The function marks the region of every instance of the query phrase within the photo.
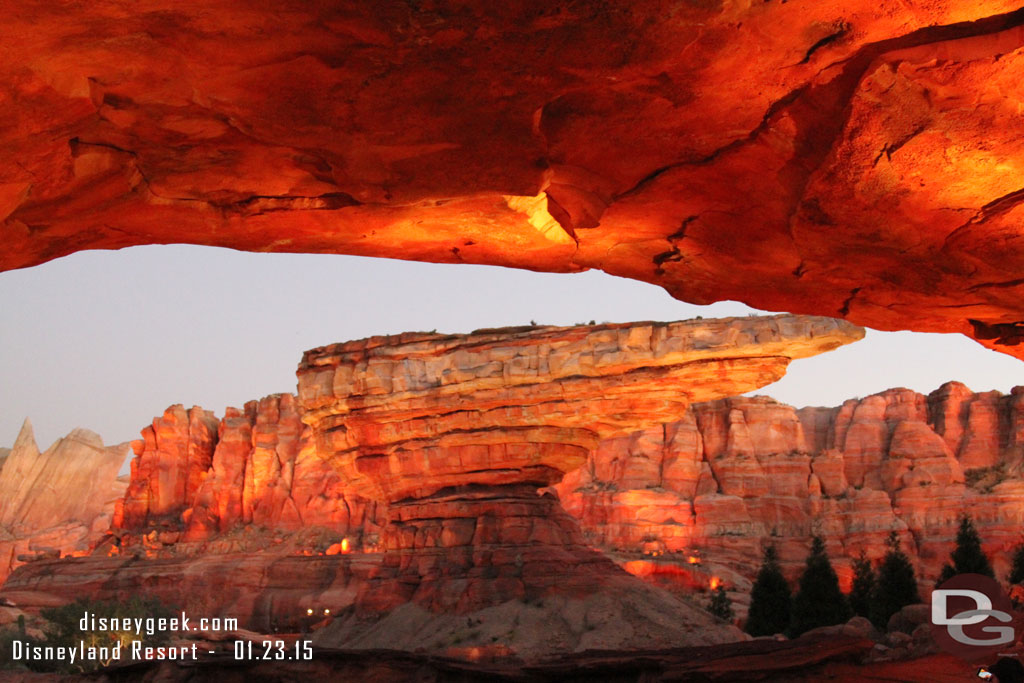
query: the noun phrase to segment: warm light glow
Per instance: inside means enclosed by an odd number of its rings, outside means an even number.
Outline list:
[[[700,558],[692,555],[687,558],[688,563],[691,564],[699,564],[700,562]]]
[[[330,609],[324,609],[324,615],[330,615]]]
[[[307,611],[307,615],[312,615],[314,611],[312,608],[308,608]]]
[[[710,588],[715,591],[721,584],[721,580],[717,577],[712,577],[710,581]]]
[[[350,552],[350,547],[348,538],[343,538],[341,542],[341,550],[342,554],[346,554]]]

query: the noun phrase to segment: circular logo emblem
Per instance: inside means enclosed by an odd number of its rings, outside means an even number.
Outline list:
[[[1012,648],[1014,644],[1024,633],[1024,615],[1014,611],[1010,600],[998,582],[991,578],[977,574],[959,574],[941,584],[933,591],[931,601],[931,626],[933,636],[938,646],[944,651],[969,661],[989,659]]]

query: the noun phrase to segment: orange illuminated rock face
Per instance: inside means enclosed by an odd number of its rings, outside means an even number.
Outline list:
[[[412,602],[435,611],[469,612],[514,599],[532,599],[551,594],[585,594],[618,573],[608,559],[586,547],[578,526],[552,498],[537,495],[537,488],[554,484],[583,464],[602,438],[629,433],[644,424],[663,422],[682,412],[691,401],[750,390],[781,376],[791,359],[819,353],[860,338],[863,330],[833,319],[779,316],[700,321],[482,330],[468,335],[406,334],[336,344],[306,352],[298,371],[303,420],[311,426],[319,454],[339,471],[357,493],[388,503],[389,523],[383,533],[385,553],[378,582],[360,597],[362,610],[375,614]]]
[[[279,394],[248,402],[242,410],[228,408],[222,420],[196,406],[189,411],[174,405],[142,431],[143,439],[132,443],[136,456],[132,462],[131,483],[111,527],[126,541],[156,532],[156,545],[207,541],[247,525],[274,530],[293,530],[314,526],[357,535],[361,545],[363,533],[374,534],[375,505],[354,494],[331,467],[317,457],[307,427],[301,422],[294,394]]]
[[[776,542],[785,565],[796,575],[802,567],[812,532],[824,534],[842,580],[850,581],[852,561],[862,550],[875,560],[887,550],[884,541],[890,530],[898,531],[923,580],[936,579],[952,548],[960,514],[972,515],[999,576],[1004,575],[1024,521],[1024,387],[1005,395],[995,392],[975,394],[960,383],[949,382],[927,396],[905,389],[894,389],[835,407],[796,409],[764,397],[732,398],[691,406],[678,421],[602,442],[585,467],[569,474],[556,488],[569,513],[580,519],[586,539],[598,547],[653,554],[660,551],[682,564],[688,555],[697,554],[707,571],[724,570],[742,587],[759,564],[762,543]]]
[[[559,272],[596,268],[664,286],[674,297],[698,303],[734,298],[765,309],[838,316],[881,329],[960,332],[1007,353],[1022,356],[1024,245],[1019,232],[1024,131],[1017,105],[1024,64],[1024,13],[1014,1],[940,2],[687,3],[647,0],[612,9],[603,3],[556,4],[527,0],[475,6],[397,2],[321,4],[287,0],[259,8],[234,0],[198,4],[153,0],[141,7],[105,0],[69,6],[33,0],[6,17],[0,29],[0,198],[1,270],[34,265],[81,249],[182,242],[260,251],[333,252],[454,263],[485,263]]]

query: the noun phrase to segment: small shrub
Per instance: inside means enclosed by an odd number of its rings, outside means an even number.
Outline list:
[[[707,610],[715,616],[726,621],[731,622],[734,618],[734,613],[730,599],[727,594],[723,585],[719,584],[712,594]]]
[[[799,589],[793,600],[791,624],[790,628],[792,635],[798,636],[814,628],[845,623],[851,616],[851,611],[846,598],[840,590],[837,576],[830,562],[822,537],[815,535],[812,540],[812,546],[806,561],[806,567],[800,579]]]
[[[899,535],[896,531],[892,531],[887,541],[889,549],[880,565],[874,590],[872,594],[870,608],[870,618],[873,624],[881,630],[885,629],[891,616],[907,605],[921,602],[913,567],[905,553],[901,551]]]
[[[774,545],[770,545],[765,548],[762,565],[752,588],[750,609],[745,627],[747,633],[756,637],[787,632],[790,620],[791,596],[790,588],[783,575],[777,559],[777,553]]]
[[[1013,553],[1011,569],[1008,579],[1009,584],[1015,584],[1024,585],[1024,541],[1016,546]]]
[[[854,576],[849,601],[851,609],[855,615],[870,618],[870,610],[871,596],[875,588],[877,580],[876,574],[870,562],[866,557],[865,553],[862,549],[860,556],[854,563]]]

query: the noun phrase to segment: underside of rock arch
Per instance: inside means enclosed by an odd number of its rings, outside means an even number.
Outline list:
[[[877,328],[964,333],[1000,351],[1024,358],[1024,234],[1021,229],[1024,155],[1024,11],[1013,0],[848,2],[795,0],[477,3],[387,0],[372,3],[107,0],[70,4],[31,0],[4,14],[0,33],[0,270],[27,267],[83,249],[167,243],[216,245],[256,251],[328,252],[569,272],[592,268],[661,285],[677,298],[701,304],[731,298],[765,309],[836,316]]]

